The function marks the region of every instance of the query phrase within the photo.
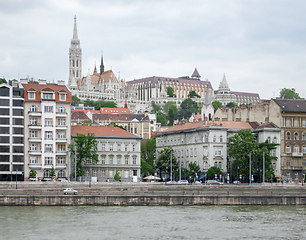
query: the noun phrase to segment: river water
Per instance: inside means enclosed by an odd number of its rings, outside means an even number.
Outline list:
[[[169,207],[161,206],[154,207],[150,206],[108,207],[103,206],[35,207],[8,206],[0,208],[0,239],[115,239],[253,239],[306,239],[306,206],[173,206]]]

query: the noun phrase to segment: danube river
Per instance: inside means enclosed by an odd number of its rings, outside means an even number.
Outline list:
[[[0,239],[7,239],[120,239],[242,239],[306,239],[306,206],[173,206],[169,207],[159,206],[154,207],[150,206],[108,207],[95,206],[43,207],[31,207],[6,206],[0,208]]]

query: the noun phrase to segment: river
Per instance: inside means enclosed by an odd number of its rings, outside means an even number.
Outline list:
[[[7,239],[120,239],[253,239],[306,239],[306,206],[173,206],[169,207],[161,206],[154,207],[150,206],[108,207],[96,206],[72,206],[66,207],[56,206],[52,207],[22,206],[6,206],[0,208],[0,239]]]

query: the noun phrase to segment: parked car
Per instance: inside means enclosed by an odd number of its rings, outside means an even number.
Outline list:
[[[179,184],[184,185],[188,185],[189,184],[188,180],[180,180],[176,183]]]
[[[194,181],[193,184],[197,185],[201,185],[201,182],[199,181]]]
[[[206,183],[208,185],[221,185],[224,183],[219,182],[216,180],[207,180]]]
[[[167,180],[166,185],[174,185],[179,184],[175,181],[168,181]]]
[[[237,185],[242,183],[239,181],[235,181],[232,183]]]
[[[70,194],[74,194],[74,195],[78,194],[78,191],[73,189],[74,188],[65,188],[63,191],[64,194],[66,195]]]

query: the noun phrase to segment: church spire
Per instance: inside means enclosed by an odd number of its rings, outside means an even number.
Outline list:
[[[100,71],[100,75],[104,72],[104,68],[103,57],[103,53],[101,53],[101,58]]]
[[[74,44],[72,43],[76,44],[80,44],[80,42],[78,38],[77,28],[76,17],[75,15],[74,20],[74,26],[73,35],[73,39],[71,40],[71,44]]]

